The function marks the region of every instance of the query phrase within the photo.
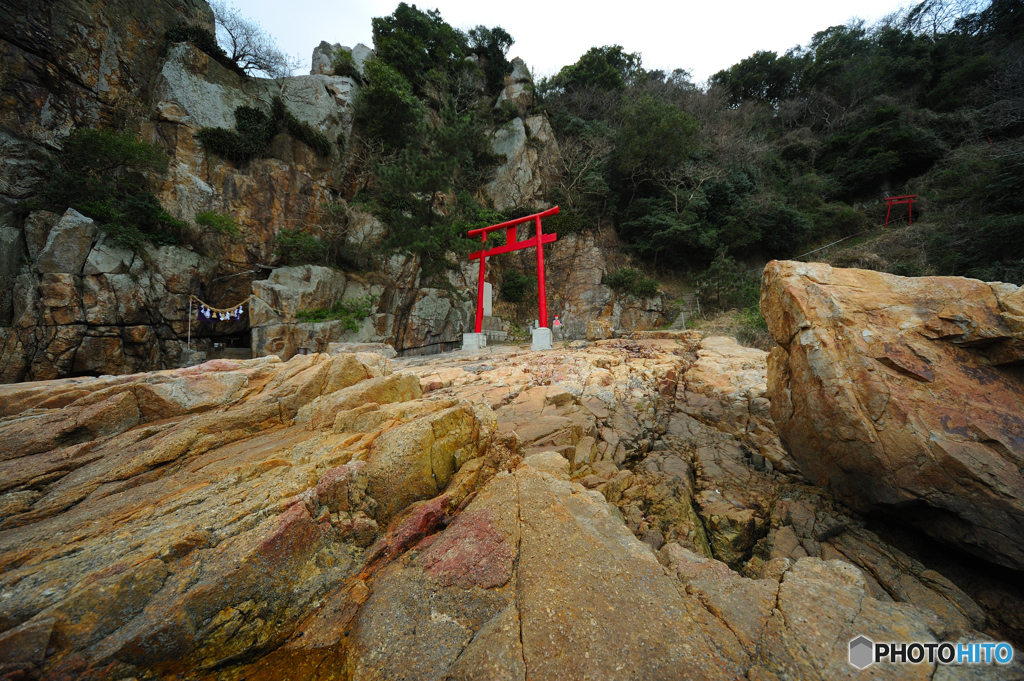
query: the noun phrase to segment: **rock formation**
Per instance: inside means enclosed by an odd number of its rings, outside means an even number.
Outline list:
[[[906,278],[870,271],[837,269],[821,264],[773,262],[765,270],[761,305],[778,346],[769,361],[771,414],[804,473],[855,509],[885,511],[909,520],[937,539],[1014,569],[1024,569],[1024,383],[1019,366],[1024,357],[1024,292],[1016,286],[958,278]]]
[[[70,209],[62,216],[37,210],[24,222],[29,264],[12,282],[11,326],[0,328],[0,382],[49,379],[69,375],[128,374],[157,366],[176,365],[181,359],[188,335],[189,295],[216,270],[216,262],[182,247],[147,245],[139,254],[112,246],[91,220]],[[196,347],[209,347],[209,341],[195,340]]]
[[[300,355],[285,363],[273,357],[122,377],[78,378],[0,387],[0,437],[6,446],[0,469],[1,658],[4,672],[49,678],[114,678],[165,675],[228,678],[549,678],[569,673],[606,678],[854,678],[845,643],[861,633],[882,640],[961,641],[990,637],[987,616],[965,592],[879,539],[822,491],[806,485],[772,428],[762,352],[686,331],[644,340],[619,339],[548,353],[505,352],[389,360],[377,354]],[[873,666],[877,678],[943,678],[931,666]],[[1017,678],[1021,669],[985,667],[986,678]]]
[[[0,88],[8,117],[0,134],[0,351],[0,382],[50,379],[64,376],[118,374],[175,367],[211,352],[214,341],[242,344],[251,333],[253,356],[275,353],[286,359],[298,348],[325,349],[330,342],[384,341],[409,354],[451,349],[471,326],[475,273],[468,267],[449,281],[453,289],[420,286],[418,261],[398,255],[382,263],[372,285],[346,286],[376,296],[376,308],[356,333],[334,323],[304,324],[293,315],[296,310],[330,306],[338,300],[325,295],[287,313],[259,303],[241,321],[196,327],[187,353],[189,295],[195,295],[215,306],[227,307],[254,295],[262,300],[274,281],[298,281],[284,271],[269,273],[279,261],[276,238],[297,226],[313,234],[331,219],[324,207],[349,193],[354,102],[359,86],[354,78],[333,75],[331,61],[336,50],[349,48],[324,42],[314,50],[312,74],[276,79],[242,77],[189,43],[166,43],[165,32],[180,22],[195,22],[212,29],[212,14],[201,0],[164,0],[146,5],[65,0],[47,11],[22,1],[2,10]],[[35,211],[26,216],[12,207],[37,196],[49,157],[74,127],[124,126],[165,150],[170,161],[166,172],[153,178],[153,191],[170,214],[189,224],[200,211],[224,212],[238,222],[241,234],[201,233],[194,248],[163,246],[131,254],[112,247],[91,222]],[[547,207],[544,197],[559,160],[557,142],[545,115],[529,115],[533,79],[522,59],[515,59],[499,104],[517,108],[511,121],[490,131],[494,154],[505,156],[482,191],[498,210]],[[583,338],[587,321],[601,316],[618,329],[651,328],[664,323],[662,300],[625,300],[601,284],[610,262],[596,243],[609,241],[604,235],[565,235],[548,249],[550,302],[562,314],[567,338]],[[262,157],[240,164],[208,152],[196,135],[203,128],[234,128],[239,105],[268,111],[275,96],[297,120],[324,134],[333,146],[328,159],[288,134],[275,135]],[[357,208],[348,207],[347,244],[356,250],[373,250],[388,227]],[[358,70],[373,51],[359,44],[350,50]],[[304,292],[279,292],[269,297],[309,298]],[[345,274],[329,275],[349,283]]]

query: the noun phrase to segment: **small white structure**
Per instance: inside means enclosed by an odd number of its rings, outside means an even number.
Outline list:
[[[483,308],[483,313],[484,317],[492,317],[492,299],[493,287],[491,283],[485,281],[484,285]]]
[[[477,351],[487,347],[487,336],[483,333],[464,333],[462,350]]]
[[[539,328],[534,328],[532,332],[532,339],[531,350],[533,351],[552,350],[552,333],[550,329],[546,327],[541,327]]]

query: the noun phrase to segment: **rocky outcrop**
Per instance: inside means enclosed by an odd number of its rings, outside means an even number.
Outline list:
[[[164,147],[173,160],[156,195],[174,216],[188,220],[201,210],[215,210],[233,215],[243,231],[236,237],[211,234],[204,237],[223,260],[243,265],[272,262],[274,255],[274,239],[283,229],[314,228],[324,220],[322,205],[335,197],[331,191],[344,169],[338,150],[333,160],[319,157],[307,145],[283,133],[273,138],[265,158],[254,159],[243,167],[207,152],[195,135],[202,127],[235,128],[234,109],[243,105],[269,111],[272,97],[279,96],[290,113],[323,134],[332,142],[349,138],[352,124],[352,108],[356,87],[353,79],[329,75],[296,76],[282,79],[244,78],[227,69],[186,42],[171,46],[153,88],[153,118],[142,125],[143,135]],[[252,278],[237,283],[237,293],[245,292]]]
[[[186,18],[213,28],[213,15],[203,0],[165,0],[149,3],[139,3],[128,0],[75,0],[57,3],[39,3],[28,0],[13,0],[0,7],[0,108],[4,113],[4,124],[31,139],[46,143],[75,127],[111,123],[120,110],[131,106],[131,100],[144,100],[152,76],[159,69],[164,32]]]
[[[778,346],[769,361],[771,414],[804,474],[857,510],[889,512],[912,522],[937,539],[1014,569],[1024,569],[1024,435],[1024,384],[1018,367],[1024,356],[1024,294],[1019,287],[959,278],[906,278],[870,271],[835,269],[823,264],[772,262],[765,269],[761,305]]]
[[[258,319],[197,327],[190,353],[186,309],[190,293],[217,307],[227,307],[262,291],[259,282],[280,259],[277,238],[286,230],[339,230],[338,199],[351,193],[353,107],[358,79],[332,75],[329,61],[341,46],[323,42],[314,52],[312,75],[272,79],[242,77],[188,43],[167,44],[165,30],[184,21],[213,27],[208,7],[200,0],[166,0],[149,7],[69,1],[45,10],[16,4],[0,34],[0,50],[7,50],[0,86],[8,111],[16,114],[0,134],[0,381],[125,373],[177,366],[209,353],[215,341],[241,347],[251,331],[254,355],[275,353],[286,359],[299,348],[324,349],[332,342],[387,342],[405,354],[452,349],[472,324],[475,274],[467,270],[451,277],[454,291],[420,286],[416,258],[395,256],[383,263],[371,289],[379,299],[373,313],[355,333],[336,323],[306,324],[254,302]],[[152,189],[168,212],[190,226],[199,212],[212,210],[232,216],[241,228],[238,235],[190,227],[192,249],[150,249],[130,256],[78,228],[70,232],[79,242],[68,242],[58,231],[47,245],[55,217],[37,212],[25,219],[9,207],[37,195],[49,155],[73,128],[103,124],[136,131],[168,152],[168,171],[152,178]],[[552,314],[561,313],[565,338],[583,338],[587,322],[600,317],[620,330],[647,329],[665,323],[661,300],[636,300],[614,295],[600,283],[609,265],[598,243],[608,236],[565,235],[549,252],[548,291]],[[504,157],[483,193],[500,210],[547,207],[545,193],[559,162],[557,142],[545,115],[530,115],[532,80],[523,60],[515,59],[499,104],[517,117],[493,132],[493,152]],[[196,135],[204,128],[235,128],[234,111],[241,105],[269,111],[276,96],[292,116],[326,136],[332,147],[328,158],[287,133],[274,136],[261,157],[239,164],[207,151]],[[373,252],[387,227],[358,209],[345,207],[346,244],[359,253]],[[359,44],[351,52],[358,70],[373,51]],[[329,307],[339,299],[324,297],[316,307]]]
[[[558,147],[547,117],[542,114],[524,117],[517,117],[494,132],[491,144],[492,153],[505,157],[505,162],[498,166],[493,179],[485,188],[498,211],[521,207],[544,208],[548,206],[542,198],[557,165]]]
[[[506,77],[506,85],[499,94],[495,104],[495,108],[501,108],[506,101],[521,114],[525,113],[533,104],[534,100],[533,93],[533,78],[523,59],[516,57],[511,61],[512,69],[510,75]]]
[[[0,436],[7,445],[0,467],[0,580],[5,606],[0,619],[0,672],[86,679],[180,675],[243,678],[547,678],[571,673],[603,678],[853,678],[846,643],[859,634],[887,641],[977,641],[985,617],[963,593],[860,528],[853,517],[840,526],[826,494],[795,496],[808,487],[788,472],[779,440],[764,432],[764,354],[686,332],[656,341],[606,341],[574,351],[399,359],[395,364],[377,354],[314,355],[231,362],[219,359],[193,368],[124,377],[83,378],[0,387]],[[742,576],[726,563],[743,517],[752,517],[757,543]],[[943,678],[932,665],[875,665],[877,678]],[[757,442],[780,458],[777,467],[742,451]],[[868,556],[893,592],[848,556]],[[1017,678],[1022,670],[985,667],[986,678]]]
[[[13,69],[1,85],[20,121],[4,123],[21,138],[1,133],[5,160],[0,166],[0,243],[5,244],[0,257],[0,381],[36,380],[71,375],[121,374],[180,365],[188,339],[188,295],[197,295],[212,304],[225,307],[247,298],[260,264],[273,260],[276,234],[297,224],[315,228],[323,218],[323,203],[334,199],[333,184],[344,169],[339,153],[331,160],[320,158],[304,144],[286,135],[277,135],[263,157],[240,167],[205,151],[195,134],[203,127],[234,127],[234,108],[243,105],[269,110],[271,98],[279,95],[290,114],[344,145],[351,128],[351,107],[355,85],[351,79],[322,75],[275,79],[241,78],[187,43],[167,45],[162,35],[173,24],[210,17],[207,4],[171,1],[141,8],[120,4],[61,3],[45,10],[23,7],[3,25],[18,34],[0,33],[0,41],[11,57],[4,65]],[[33,197],[45,166],[45,151],[76,126],[105,124],[128,111],[145,138],[165,148],[172,162],[154,189],[165,209],[188,224],[199,211],[214,210],[232,215],[242,228],[238,236],[211,232],[197,236],[196,248],[214,257],[202,257],[190,248],[148,246],[137,253],[122,252],[103,239],[89,220],[37,212],[24,219],[6,210],[8,203]],[[236,336],[249,328],[245,320],[193,329],[193,350],[210,350],[211,335]]]
[[[274,269],[268,279],[254,282],[253,287],[254,300],[250,317],[253,351],[256,356],[275,355],[288,359],[302,347],[314,352],[325,352],[332,343],[386,343],[405,353],[426,354],[451,349],[473,322],[474,301],[460,300],[448,290],[415,286],[415,279],[401,278],[382,284],[371,284],[358,277],[325,267],[307,266]],[[339,302],[357,302],[370,300],[371,314],[359,321],[357,330],[347,329],[342,321],[304,322],[297,317],[298,312],[330,307]]]
[[[189,295],[210,278],[216,267],[213,261],[184,248],[148,246],[139,254],[112,246],[91,220],[70,209],[62,217],[41,211],[31,214],[24,223],[29,262],[14,280],[9,326],[0,329],[0,382],[46,380],[68,375],[122,374],[177,365],[187,342],[189,323]],[[209,340],[195,340],[196,347],[209,347]]]
[[[344,50],[351,53],[356,68],[362,75],[364,62],[373,54],[372,49],[361,43],[352,48],[338,44],[331,44],[326,41],[322,41],[312,54],[310,75],[334,75],[333,59],[337,50]]]
[[[587,339],[588,324],[596,321],[616,331],[631,332],[648,330],[670,324],[672,311],[668,302],[661,297],[640,298],[614,290],[604,283],[606,276],[629,263],[619,250],[619,244],[613,229],[607,225],[585,232],[559,234],[557,241],[545,247],[545,267],[549,318],[558,313],[562,326],[562,336],[567,339]],[[516,268],[530,277],[536,277],[536,254],[530,249],[508,255],[503,268]],[[537,309],[534,297],[530,304],[522,306],[535,318]],[[545,226],[545,232],[556,231]]]

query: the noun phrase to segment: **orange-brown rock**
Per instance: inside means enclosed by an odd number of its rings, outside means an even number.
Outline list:
[[[1024,381],[1019,368],[1024,331],[1024,291],[1014,286],[953,277],[904,278],[872,271],[836,269],[824,264],[772,262],[765,268],[761,306],[778,346],[769,357],[769,394],[772,416],[805,475],[857,509],[888,511],[909,520],[937,538],[1005,566],[1024,570]]]
[[[986,614],[954,584],[881,541],[795,475],[754,458],[753,443],[782,450],[761,413],[764,353],[686,333],[671,339],[605,342],[580,349],[530,354],[509,350],[389,360],[376,354],[300,355],[290,360],[213,361],[187,370],[0,386],[0,442],[7,444],[0,474],[0,674],[43,679],[157,677],[246,679],[555,678],[583,674],[593,678],[686,679],[857,678],[846,662],[846,642],[861,633],[883,640],[974,640],[992,636]],[[932,668],[877,665],[876,678],[930,678]],[[1020,678],[1020,666],[985,668],[990,679]]]

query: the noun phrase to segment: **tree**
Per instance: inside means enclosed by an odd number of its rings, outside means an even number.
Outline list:
[[[483,59],[484,65],[484,70],[488,91],[494,94],[501,90],[504,84],[504,78],[512,71],[512,65],[506,58],[507,53],[514,42],[513,37],[500,27],[490,28],[480,25],[470,30],[467,34],[470,46],[474,54]]]
[[[421,118],[416,127],[416,135],[393,159],[377,168],[376,173],[381,191],[377,213],[389,227],[387,248],[414,253],[419,256],[424,281],[433,280],[442,287],[446,280],[437,275],[459,267],[449,258],[450,254],[465,254],[470,244],[460,221],[460,212],[471,211],[473,200],[467,195],[459,198],[458,193],[463,177],[472,173],[477,159],[487,152],[488,142],[473,116],[467,114],[459,115],[451,105],[443,107],[436,122]]]
[[[775,52],[760,51],[725,70],[712,75],[711,82],[727,88],[733,103],[744,101],[757,101],[776,106],[780,100],[790,97],[794,94],[799,65],[798,61],[788,54],[779,58]]]
[[[238,9],[229,5],[223,0],[213,0],[210,5],[214,13],[218,41],[227,53],[229,58],[248,73],[262,73],[273,78],[290,76],[301,64],[300,60],[285,54],[278,47],[275,40],[263,30],[257,22],[242,15]]]
[[[373,57],[364,64],[366,83],[361,89],[355,107],[356,117],[363,124],[367,137],[383,142],[388,148],[397,149],[402,147],[423,113],[423,106],[414,94],[411,85],[402,74],[379,57]]]
[[[658,99],[645,92],[622,108],[622,124],[619,135],[619,165],[621,170],[634,186],[643,181],[649,179],[661,169],[678,165],[685,160],[694,147],[695,137],[699,124],[694,117],[671,104]]]
[[[466,36],[446,23],[437,10],[422,11],[411,5],[401,2],[391,16],[372,18],[373,39],[377,57],[399,72],[412,86],[416,94],[422,94],[429,72],[434,68],[446,73],[453,69],[466,67],[463,57],[467,56],[468,45]]]
[[[640,53],[626,53],[620,45],[590,48],[575,64],[563,67],[557,76],[558,84],[566,90],[584,90],[590,88],[607,91],[621,90],[638,75],[643,73]]]

